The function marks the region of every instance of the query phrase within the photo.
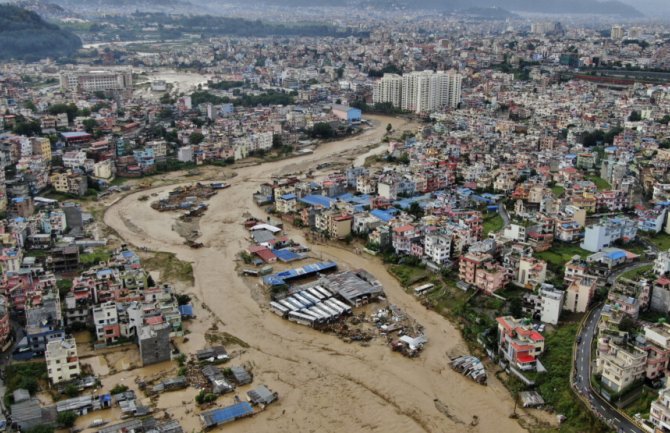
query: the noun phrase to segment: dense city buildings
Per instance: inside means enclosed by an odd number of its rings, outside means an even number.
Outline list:
[[[435,424],[435,409],[447,414],[442,429],[459,432],[466,423],[483,431],[551,430],[640,432],[669,430],[670,306],[670,28],[660,19],[634,19],[635,9],[613,1],[604,6],[613,14],[540,15],[494,8],[426,12],[422,1],[408,7],[347,4],[303,7],[230,3],[223,12],[217,4],[173,2],[168,5],[82,4],[77,12],[33,2],[25,3],[56,25],[24,11],[11,16],[32,20],[29,54],[13,55],[24,44],[5,44],[0,67],[0,344],[11,429],[36,427],[179,433],[213,427],[245,417],[248,431],[331,428],[340,431],[407,431]],[[375,405],[367,394],[381,383],[395,405]],[[547,408],[552,416],[529,416],[514,404],[518,395],[523,405]],[[511,393],[485,393],[479,384],[488,382]],[[397,352],[380,362],[376,344]],[[319,377],[312,385],[285,377]],[[280,395],[302,395],[274,405]],[[78,417],[114,407],[102,416]],[[584,11],[599,6],[584,0]]]

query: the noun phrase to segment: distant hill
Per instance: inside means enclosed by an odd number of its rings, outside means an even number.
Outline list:
[[[0,51],[0,60],[16,59],[20,60],[33,61],[48,57],[60,57],[70,55],[78,50],[82,45],[80,38],[73,33],[61,29],[57,26],[46,22],[36,13],[11,5],[0,4]]]
[[[515,12],[524,12],[558,14],[586,14],[619,15],[629,17],[643,16],[637,9],[618,0],[599,1],[595,0],[357,0],[300,0],[256,0],[260,3],[289,6],[343,6],[345,2],[348,7],[370,6],[388,9],[394,7],[401,7],[417,9],[433,9],[449,11],[462,10],[473,8],[499,8]]]

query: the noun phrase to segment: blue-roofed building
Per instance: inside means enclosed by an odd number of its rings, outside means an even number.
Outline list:
[[[423,209],[427,206],[429,202],[433,200],[431,194],[426,194],[424,195],[411,197],[402,199],[394,202],[394,205],[399,207],[404,210],[409,209],[413,202],[417,202]]]
[[[200,414],[201,420],[205,429],[213,428],[245,417],[251,416],[255,413],[250,403],[246,402],[239,402],[227,407],[219,408],[203,412]]]
[[[332,271],[337,269],[337,264],[332,261],[326,261],[307,265],[300,268],[291,269],[263,277],[263,279],[265,284],[269,286],[284,286],[290,282],[298,279],[312,276],[322,272]]]
[[[617,266],[624,265],[628,261],[640,257],[634,254],[618,248],[604,248],[603,251],[588,256],[586,260],[591,263],[601,263],[611,269]]]
[[[309,206],[318,207],[329,209],[335,202],[335,200],[325,196],[317,195],[306,195],[300,199],[300,202]]]
[[[332,112],[336,117],[349,123],[357,123],[361,121],[362,116],[362,112],[360,109],[348,106],[336,104],[332,106]]]
[[[370,210],[370,215],[371,215],[385,223],[387,223],[393,219],[395,218],[395,217],[394,213],[398,212],[392,212],[389,210],[375,209],[371,211]]]
[[[189,304],[184,304],[186,305],[182,305],[178,306],[179,313],[183,320],[184,319],[189,319],[194,317],[193,305]]]
[[[291,193],[287,194],[284,194],[276,198],[275,203],[275,210],[279,213],[291,213],[296,211],[298,202],[296,194]]]

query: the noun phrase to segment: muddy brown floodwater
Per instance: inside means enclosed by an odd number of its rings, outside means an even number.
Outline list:
[[[437,313],[427,310],[403,290],[377,259],[358,255],[332,246],[312,245],[313,255],[336,260],[342,269],[364,268],[373,273],[383,284],[389,301],[398,305],[425,327],[430,343],[417,359],[404,358],[381,343],[367,347],[343,342],[336,337],[285,321],[268,311],[252,297],[249,283],[236,274],[236,254],[248,245],[248,234],[241,224],[245,213],[260,216],[262,211],[253,202],[252,195],[264,181],[275,175],[307,169],[320,162],[337,160],[339,155],[381,142],[388,122],[397,130],[410,129],[417,125],[394,117],[372,116],[376,126],[357,136],[319,146],[313,154],[297,158],[235,169],[237,176],[230,180],[232,186],[211,198],[209,209],[200,222],[202,249],[193,250],[185,246],[179,234],[171,229],[176,215],[157,212],[150,208],[150,202],[141,202],[136,199],[147,191],[131,194],[110,207],[105,214],[105,222],[130,244],[158,251],[175,252],[179,258],[193,263],[195,280],[193,291],[225,325],[220,328],[250,344],[240,360],[254,365],[254,384],[264,383],[279,393],[280,401],[262,414],[222,427],[231,432],[383,432],[388,433],[435,432],[525,432],[515,420],[509,418],[514,405],[511,397],[499,381],[490,375],[489,385],[485,387],[476,384],[449,369],[447,353],[466,353],[466,347],[457,329]],[[180,399],[168,398],[158,405],[177,408]],[[165,186],[148,191],[162,194],[174,186]],[[288,233],[302,240],[301,233],[289,228]],[[219,405],[230,403],[232,398],[219,398]],[[480,419],[476,426],[469,425],[475,415]],[[190,390],[183,398],[192,398]],[[436,398],[442,410],[436,407]]]

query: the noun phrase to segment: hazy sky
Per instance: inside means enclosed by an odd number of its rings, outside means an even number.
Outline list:
[[[620,0],[624,3],[626,3],[636,8],[646,15],[652,17],[655,15],[663,14],[664,15],[670,15],[670,0]]]

